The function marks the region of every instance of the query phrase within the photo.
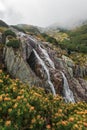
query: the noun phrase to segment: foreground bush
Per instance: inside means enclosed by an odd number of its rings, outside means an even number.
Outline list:
[[[85,102],[81,103],[73,104],[66,104],[64,103],[62,98],[59,96],[58,95],[54,97],[50,94],[45,94],[45,92],[42,88],[38,88],[32,87],[30,90],[29,86],[23,84],[17,79],[14,80],[10,79],[8,75],[5,75],[0,69],[0,130],[86,130],[87,126],[87,105]]]

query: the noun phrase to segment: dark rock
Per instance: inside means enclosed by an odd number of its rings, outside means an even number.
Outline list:
[[[50,72],[51,78],[55,88],[56,92],[56,93],[61,95],[62,94],[63,86],[63,79],[61,74],[60,71],[59,71],[55,69],[56,70],[50,70]]]

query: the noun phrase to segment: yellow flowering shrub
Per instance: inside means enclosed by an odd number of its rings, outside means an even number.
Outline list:
[[[74,104],[72,103],[66,104],[63,100],[59,95],[56,95],[55,97],[51,94],[46,94],[44,90],[44,89],[32,86],[32,88],[22,83],[17,79],[11,79],[9,76],[9,75],[4,74],[2,70],[0,70],[0,130],[87,130],[87,103],[83,102],[79,102]]]

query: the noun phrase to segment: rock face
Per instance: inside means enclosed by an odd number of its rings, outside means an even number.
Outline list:
[[[48,45],[43,43],[43,44],[32,37],[26,34],[20,33],[17,32],[18,39],[20,39],[21,43],[20,48],[16,50],[15,50],[11,47],[7,47],[7,45],[4,49],[4,59],[5,65],[8,71],[13,77],[18,78],[24,82],[25,82],[31,85],[31,86],[34,85],[42,87],[44,87],[47,92],[52,92],[55,96],[55,94],[59,94],[63,96],[65,95],[66,96],[71,98],[69,94],[68,96],[68,92],[70,92],[70,94],[72,90],[74,96],[73,100],[75,99],[76,103],[78,101],[86,101],[87,103],[87,82],[82,78],[87,75],[87,70],[86,66],[85,68],[80,66],[80,70],[74,63],[71,59],[63,55],[61,56],[63,57],[58,57],[56,51],[51,48],[50,47],[48,43]],[[68,89],[69,90],[64,91],[64,87],[65,85],[67,90],[67,88],[65,80],[67,81]],[[66,91],[66,95],[65,93]]]
[[[87,103],[87,81],[84,80],[80,78],[78,80],[74,78],[70,80],[70,85],[72,86],[73,92],[76,98],[76,101],[86,101]]]
[[[80,66],[79,67],[76,65],[74,63],[71,59],[65,56],[62,56],[62,59],[58,59],[56,60],[57,68],[61,70],[63,70],[64,74],[65,73],[69,83],[70,88],[73,92],[75,99],[76,102],[81,101],[86,101],[87,103],[87,81],[83,79],[85,75],[86,77],[87,75],[87,70],[86,72],[87,68],[83,66],[78,65]]]
[[[5,65],[8,71],[13,77],[18,78],[22,81],[28,84],[33,85],[37,84],[37,87],[39,83],[40,85],[40,79],[37,78],[28,65],[27,62],[25,62],[21,55],[19,50],[17,51],[18,50],[15,51],[12,47],[8,48],[10,47],[5,47],[4,50],[4,59]]]

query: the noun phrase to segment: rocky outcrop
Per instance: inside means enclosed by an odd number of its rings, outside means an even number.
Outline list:
[[[85,66],[75,65],[74,70],[74,76],[77,77],[83,78],[84,77],[87,75],[87,66]]]
[[[55,69],[54,64],[51,60],[49,56],[45,50],[46,49],[39,46],[41,44],[35,39],[33,39],[33,38],[26,35],[20,33],[20,37],[18,33],[18,38],[21,42],[20,47],[19,49],[15,50],[11,47],[9,47],[5,46],[4,51],[4,59],[5,65],[8,71],[13,77],[18,78],[24,82],[28,83],[29,84],[35,84],[36,82],[36,86],[44,87],[47,90],[45,91],[52,92],[54,95],[55,93],[55,89],[57,93],[61,94],[62,89],[62,77],[60,72]],[[7,41],[9,39],[6,39],[6,43]],[[46,55],[44,54],[46,53]]]
[[[5,65],[7,69],[7,70],[10,74],[12,77],[17,78],[18,78],[25,83],[30,84],[28,85],[33,85],[37,84],[38,87],[38,83],[40,87],[41,83],[40,85],[40,79],[38,79],[32,71],[28,64],[26,63],[28,62],[25,62],[21,55],[19,50],[16,50],[16,51],[11,47],[5,47],[4,50],[4,59]]]
[[[24,82],[25,82],[31,85],[32,87],[32,84],[37,86],[44,87],[47,92],[52,92],[55,96],[55,92],[58,94],[63,95],[64,83],[64,77],[67,82],[68,86],[72,91],[75,99],[75,101],[79,101],[83,100],[87,102],[87,82],[83,79],[82,78],[87,75],[87,67],[84,67],[86,68],[80,66],[80,70],[78,65],[77,67],[74,62],[69,58],[63,55],[58,57],[58,55],[56,51],[52,49],[50,45],[46,44],[45,45],[38,41],[34,38],[26,34],[20,33],[18,33],[17,36],[20,41],[21,41],[20,48],[17,50],[12,49],[14,48],[9,47],[5,47],[4,52],[4,61],[8,71],[13,77],[18,78]],[[66,87],[66,84],[65,85]]]
[[[77,102],[80,101],[86,101],[87,103],[87,81],[84,80],[80,78],[78,80],[75,78],[74,78],[70,80],[70,84],[72,87],[73,92],[76,100]]]

